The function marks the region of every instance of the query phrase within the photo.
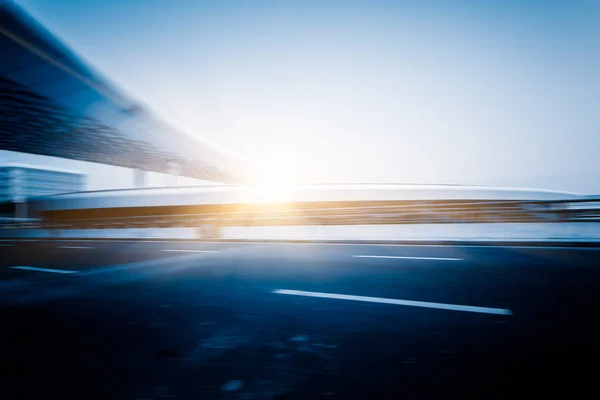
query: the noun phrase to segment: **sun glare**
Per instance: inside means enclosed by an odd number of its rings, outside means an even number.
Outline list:
[[[269,162],[264,161],[256,169],[249,184],[246,188],[247,197],[249,202],[266,203],[283,203],[289,201],[292,189],[298,184],[297,175],[294,164],[289,162],[291,160],[285,160],[280,158]]]
[[[292,188],[292,186],[259,184],[249,185],[245,188],[246,192],[247,201],[254,203],[284,203],[290,200]]]

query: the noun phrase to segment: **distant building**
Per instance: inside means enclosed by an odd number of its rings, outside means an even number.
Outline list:
[[[85,190],[86,184],[86,175],[81,173],[52,168],[33,166],[14,164],[8,165],[0,166],[0,203],[20,203],[29,198],[34,197],[81,191]]]

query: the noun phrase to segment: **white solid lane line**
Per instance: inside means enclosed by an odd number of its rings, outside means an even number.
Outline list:
[[[459,261],[464,260],[460,258],[440,257],[428,257],[406,256],[391,256],[369,255],[354,255],[351,257],[364,258],[370,258],[393,259],[403,259],[426,260],[430,260],[453,261]]]
[[[27,266],[14,266],[10,268],[16,269],[27,270],[45,272],[47,272],[65,274],[70,274],[78,272],[79,271],[65,270],[44,268],[42,268]]]
[[[166,249],[161,251],[168,252],[175,252],[194,253],[216,253],[219,251],[209,250],[196,250],[170,249]]]
[[[430,302],[383,298],[350,295],[293,290],[279,289],[281,290],[274,290],[273,293],[291,295],[312,297],[336,299],[357,301],[377,303],[398,305],[438,309],[458,311],[502,315],[512,315],[512,311],[508,309],[482,307]]]
[[[58,248],[69,249],[89,249],[93,247],[89,246],[57,246]]]

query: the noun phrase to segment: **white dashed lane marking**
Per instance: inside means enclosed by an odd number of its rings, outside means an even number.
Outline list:
[[[218,251],[210,250],[194,250],[176,249],[166,249],[161,251],[168,252],[174,252],[193,253],[218,253]]]
[[[424,260],[428,260],[449,261],[460,261],[464,260],[460,258],[442,257],[429,257],[407,256],[391,256],[371,255],[353,255],[353,257],[360,258],[365,258],[388,259],[401,259]]]
[[[366,302],[407,306],[438,309],[478,313],[502,315],[512,315],[512,311],[508,309],[494,308],[473,306],[439,303],[418,301],[372,297],[340,294],[302,291],[296,290],[289,290],[281,289],[279,290],[274,290],[273,293],[291,295],[333,299],[357,301]]]
[[[93,247],[88,246],[57,246],[58,248],[69,249],[89,249]]]
[[[46,272],[55,273],[66,274],[70,274],[78,272],[79,271],[67,270],[55,269],[43,268],[27,266],[13,266],[12,269],[28,270],[33,271]]]

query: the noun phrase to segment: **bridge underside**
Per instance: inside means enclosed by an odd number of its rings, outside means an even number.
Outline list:
[[[120,166],[170,174],[175,167],[179,175],[208,180],[231,183],[239,182],[234,161],[169,126],[134,102],[85,64],[59,41],[20,9],[8,2],[1,2],[0,7],[0,52],[2,59],[0,66],[0,149]]]

